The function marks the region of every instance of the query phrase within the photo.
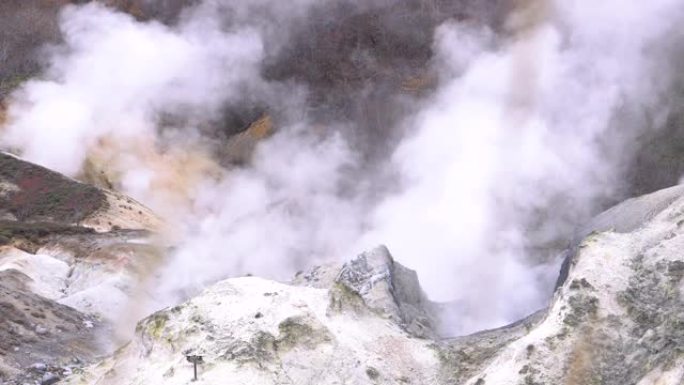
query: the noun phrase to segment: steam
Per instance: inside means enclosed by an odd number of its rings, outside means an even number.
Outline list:
[[[183,104],[210,112],[221,99],[237,97],[235,89],[242,83],[257,78],[254,71],[263,51],[258,35],[247,30],[232,34],[224,34],[212,29],[214,25],[206,25],[202,32],[189,25],[176,32],[154,23],[137,23],[131,17],[94,5],[68,7],[61,18],[66,46],[53,48],[53,61],[45,80],[29,81],[16,96],[17,100],[10,111],[12,122],[4,138],[7,144],[21,148],[24,157],[73,176],[79,172],[90,148],[105,137],[114,142],[148,140],[154,142],[156,134],[154,113],[164,106]],[[228,90],[234,94],[224,94]]]
[[[471,21],[447,21],[435,30],[431,67],[439,82],[433,93],[416,99],[418,113],[407,115],[396,129],[408,132],[385,166],[388,175],[398,174],[397,189],[377,187],[386,180],[367,172],[368,166],[346,134],[357,122],[314,122],[308,114],[307,87],[294,81],[271,81],[262,76],[262,63],[283,48],[294,25],[304,19],[312,3],[301,1],[287,7],[266,0],[252,3],[207,1],[185,11],[176,26],[136,21],[131,17],[94,4],[66,7],[61,20],[65,43],[47,50],[51,65],[42,78],[30,80],[13,95],[0,143],[32,161],[76,177],[86,160],[98,163],[124,192],[150,206],[175,226],[175,250],[159,275],[161,302],[171,302],[218,279],[248,273],[286,279],[295,271],[324,261],[345,259],[375,244],[385,243],[400,262],[416,270],[430,298],[455,301],[458,306],[447,323],[456,335],[509,323],[545,305],[559,264],[556,257],[576,228],[606,202],[621,198],[623,166],[636,137],[661,124],[668,110],[660,104],[670,81],[657,70],[667,68],[667,57],[653,53],[682,17],[676,0],[631,3],[611,0],[598,3],[581,0],[552,2],[536,1],[517,7],[499,30]],[[219,120],[223,110],[247,101],[266,105],[276,119],[277,134],[260,142],[246,166],[227,166],[217,155],[216,135],[206,128]],[[650,117],[631,124],[619,118],[629,111],[646,111]]]
[[[455,23],[442,25],[437,32],[436,49],[444,78],[437,93],[412,121],[416,133],[403,141],[392,158],[401,171],[405,187],[401,193],[382,202],[374,213],[373,232],[366,235],[369,239],[385,239],[395,255],[419,271],[424,286],[436,298],[458,300],[467,311],[457,312],[452,320],[462,332],[497,326],[519,318],[542,306],[548,297],[553,264],[533,264],[530,258],[533,248],[569,237],[576,225],[588,219],[604,201],[620,196],[623,157],[635,137],[660,123],[651,120],[645,125],[614,126],[615,116],[635,105],[656,115],[668,112],[658,104],[667,87],[654,69],[663,64],[643,53],[657,45],[675,24],[672,15],[681,14],[675,1],[660,1],[626,8],[622,2],[605,2],[598,8],[585,1],[555,3],[554,17],[539,18],[539,8],[534,9],[534,22],[521,22],[525,29],[497,44],[486,28]],[[530,11],[521,9],[509,19],[520,23],[518,16]],[[554,262],[554,249],[541,259]]]

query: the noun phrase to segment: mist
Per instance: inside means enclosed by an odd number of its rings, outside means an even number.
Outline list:
[[[10,94],[6,123],[0,130],[1,146],[35,162],[74,177],[82,177],[86,163],[102,171],[114,187],[147,205],[168,221],[167,244],[172,245],[165,263],[155,274],[154,307],[174,303],[220,279],[248,274],[286,280],[299,270],[330,261],[343,261],[377,244],[385,244],[399,262],[416,270],[429,298],[458,304],[445,322],[453,334],[464,334],[512,322],[544,306],[550,299],[560,263],[559,257],[578,227],[603,208],[630,195],[626,176],[639,139],[662,129],[672,112],[673,59],[663,41],[670,38],[683,14],[676,0],[658,0],[645,3],[570,1],[532,1],[505,8],[497,2],[478,8],[464,2],[458,12],[434,7],[415,21],[383,20],[387,40],[397,39],[415,50],[384,63],[359,41],[340,62],[361,63],[330,78],[319,67],[289,67],[298,53],[319,48],[306,33],[312,15],[333,19],[391,8],[402,1],[357,4],[350,2],[225,2],[202,1],[184,8],[174,23],[139,19],[94,3],[63,8],[59,22],[63,42],[42,47],[48,67]],[[273,120],[274,134],[256,140],[246,160],[229,162],[229,138],[264,115]],[[401,92],[405,79],[420,79],[418,92]],[[332,26],[331,36],[345,28]]]

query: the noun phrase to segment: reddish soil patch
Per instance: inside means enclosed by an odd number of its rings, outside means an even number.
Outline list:
[[[77,223],[99,209],[105,208],[107,204],[106,196],[95,187],[77,182],[45,168],[29,163],[6,154],[0,154],[0,181],[17,186],[18,191],[11,191],[4,195],[0,195],[0,212],[10,213],[20,221],[45,221],[66,224],[73,224]]]

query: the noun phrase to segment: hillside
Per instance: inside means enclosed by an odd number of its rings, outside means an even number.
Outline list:
[[[684,7],[679,0],[624,1],[548,0],[10,0],[0,1],[0,385],[102,384],[219,384],[650,385],[684,385],[684,244],[684,83],[681,71],[684,55]]]

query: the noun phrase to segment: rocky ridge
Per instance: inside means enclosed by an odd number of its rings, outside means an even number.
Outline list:
[[[420,383],[436,383],[439,363],[432,340],[414,337],[401,325],[400,305],[390,293],[393,276],[390,272],[394,263],[385,248],[379,248],[345,264],[334,281],[332,289],[288,285],[253,277],[234,278],[218,283],[197,297],[181,305],[158,312],[139,323],[135,337],[131,343],[109,358],[68,379],[67,383],[187,383],[192,377],[192,365],[185,359],[189,355],[203,356],[198,383],[249,384]]]
[[[116,332],[113,326],[121,323],[121,315],[129,311],[131,299],[135,297],[140,280],[159,258],[159,251],[152,239],[152,233],[160,228],[161,221],[145,207],[122,195],[78,182],[8,154],[0,153],[0,278],[0,384],[53,383],[97,357],[111,351]]]
[[[235,278],[220,282],[187,303],[155,313],[141,322],[131,343],[109,358],[67,379],[69,384],[96,383],[101,384],[188,383],[192,378],[192,364],[186,360],[186,355],[202,355],[198,383],[247,384],[513,384],[599,384],[678,385],[684,382],[684,280],[684,202],[680,186],[627,202],[605,213],[592,224],[596,228],[577,245],[567,264],[568,275],[555,292],[550,306],[512,325],[457,338],[441,339],[435,335],[430,303],[423,298],[411,271],[394,262],[384,246],[363,254],[340,267],[321,267],[297,276],[293,286],[253,277]],[[630,218],[643,218],[630,225],[616,229],[618,224],[626,224]]]
[[[138,323],[134,337],[125,344],[113,337],[113,325],[125,324],[117,315],[128,314],[128,324],[144,316],[130,309],[139,284],[164,254],[151,240],[153,217],[138,221],[130,228],[89,228],[87,219],[110,209],[106,200],[97,200],[100,205],[74,207],[60,201],[72,214],[55,218],[31,211],[6,210],[1,229],[4,238],[0,253],[0,384],[38,383],[109,384],[189,383],[194,373],[187,356],[202,356],[197,383],[216,384],[595,384],[679,385],[684,382],[684,256],[684,187],[675,187],[624,202],[600,215],[579,232],[569,251],[549,307],[507,327],[446,339],[440,311],[452,305],[433,303],[424,296],[415,273],[394,260],[385,246],[370,250],[343,264],[322,265],[297,275],[289,284],[252,277],[233,278],[218,283],[183,304],[156,312]],[[59,193],[75,187],[80,195],[106,196],[106,190],[94,189],[66,178],[47,184],[39,178],[64,178],[6,155],[4,161],[22,162],[19,173],[2,173],[4,202],[15,202],[17,187],[35,194],[21,199],[38,205],[51,194],[34,186],[52,186]],[[36,177],[34,184],[19,183],[27,175]],[[134,210],[116,211],[115,217]]]

